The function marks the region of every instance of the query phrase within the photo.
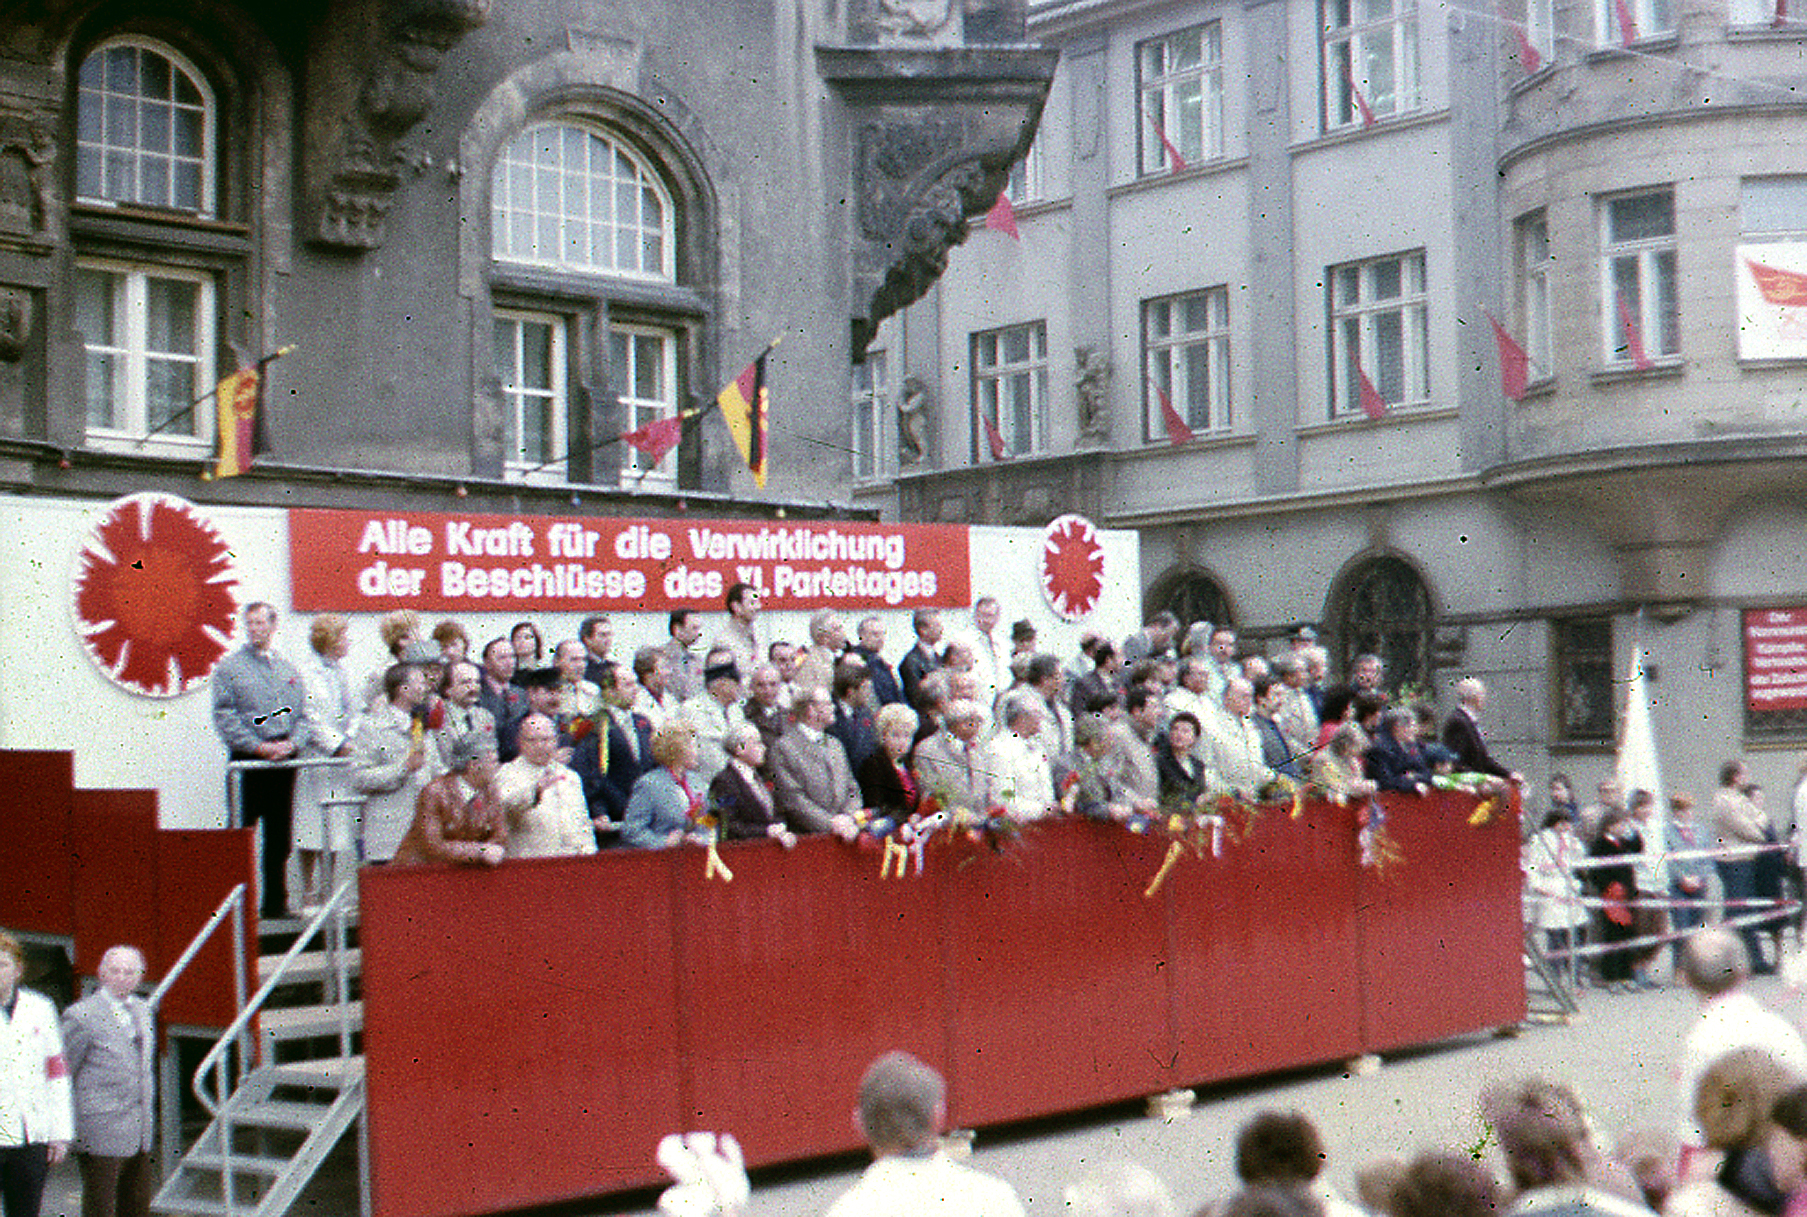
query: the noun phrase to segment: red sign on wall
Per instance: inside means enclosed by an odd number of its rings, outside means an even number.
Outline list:
[[[766,609],[859,609],[963,605],[969,602],[968,530],[953,525],[891,525],[822,521],[591,518],[295,509],[289,512],[292,597],[295,611],[384,611],[400,607],[432,611],[665,611],[680,607],[719,612],[727,589],[738,580],[761,588]]]
[[[1807,708],[1807,608],[1746,610],[1743,614],[1747,708],[1751,712],[1779,711]]]

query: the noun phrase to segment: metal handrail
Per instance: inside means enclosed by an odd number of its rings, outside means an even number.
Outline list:
[[[233,975],[236,1010],[242,1011],[246,1004],[244,947],[246,884],[240,882],[224,897],[208,920],[192,938],[182,954],[146,1000],[153,1017],[174,984],[229,915],[233,921]],[[172,1166],[180,1134],[180,1111],[178,1102],[166,1101],[160,1105],[160,1130],[165,1172]]]
[[[334,893],[298,936],[259,990],[241,1010],[232,1027],[223,1034],[197,1067],[193,1080],[196,1095],[212,1116],[217,1116],[229,1096],[228,1089],[222,1085],[211,1092],[206,1087],[206,1077],[209,1073],[224,1082],[227,1045],[248,1032],[250,1023],[275,989],[284,982],[294,960],[320,931],[329,916],[337,916],[342,924],[345,910],[356,884],[348,879]],[[351,1036],[349,1015],[341,999],[340,1035],[342,1053],[348,1056]],[[241,1071],[248,1053],[241,1052]]]

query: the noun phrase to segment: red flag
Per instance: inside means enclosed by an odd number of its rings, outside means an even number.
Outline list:
[[[1147,113],[1147,117],[1163,148],[1165,155],[1170,162],[1172,172],[1176,173],[1184,170],[1188,167],[1188,163],[1168,137],[1163,126],[1151,113]]]
[[[1352,64],[1345,64],[1344,71],[1345,78],[1361,117],[1363,128],[1375,126],[1376,118],[1354,75]]]
[[[1523,400],[1528,382],[1528,357],[1525,351],[1489,312],[1488,319],[1493,329],[1499,360],[1502,392],[1514,402]]]
[[[681,442],[684,413],[673,416],[658,418],[635,430],[621,433],[620,439],[648,456],[652,464],[656,465]]]
[[[1628,0],[1614,0],[1614,8],[1623,44],[1628,46],[1637,41],[1638,32],[1635,20],[1629,8]]]
[[[1358,361],[1356,367],[1359,386],[1359,406],[1369,419],[1377,421],[1386,416],[1388,404],[1372,383]]]
[[[1787,0],[1776,0],[1775,11],[1772,21],[1772,26],[1776,28],[1782,27],[1788,24],[1788,7]]]
[[[994,420],[975,402],[975,413],[985,433],[993,460],[1001,462],[1010,460],[1011,458],[1003,437]]]
[[[1543,61],[1542,56],[1532,42],[1525,26],[1514,22],[1513,29],[1518,41],[1518,56],[1522,67],[1527,75],[1534,75],[1541,69]]]
[[[1007,193],[1001,191],[996,201],[984,217],[984,227],[1005,233],[1013,239],[1021,241],[1013,207]]]
[[[763,489],[766,481],[767,422],[769,394],[765,381],[767,356],[776,340],[718,394],[717,402],[732,436],[758,487]]]
[[[1193,432],[1175,409],[1167,392],[1159,387],[1155,386],[1164,424],[1171,445],[1180,446],[1193,441],[1195,437]]]
[[[1807,274],[1773,267],[1746,258],[1747,265],[1764,300],[1770,304],[1786,306],[1796,306],[1807,305]]]
[[[1640,370],[1648,369],[1653,366],[1653,362],[1646,353],[1638,324],[1634,318],[1623,296],[1619,295],[1617,302],[1620,320],[1628,356],[1635,367]]]

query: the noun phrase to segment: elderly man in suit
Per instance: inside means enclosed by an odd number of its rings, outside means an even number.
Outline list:
[[[852,814],[862,805],[860,792],[841,742],[826,732],[836,715],[829,689],[819,687],[798,692],[793,707],[795,721],[774,746],[769,763],[774,774],[774,792],[778,811],[796,833],[818,833],[845,828],[852,823]]]
[[[152,1191],[152,1152],[155,1123],[153,1067],[154,1037],[151,1009],[134,991],[145,975],[145,959],[135,947],[121,945],[107,949],[96,972],[102,986],[92,995],[70,1006],[61,1017],[64,1054],[73,1086],[77,1154],[83,1182],[82,1217],[148,1217]]]

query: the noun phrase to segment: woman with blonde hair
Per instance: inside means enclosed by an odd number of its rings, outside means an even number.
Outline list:
[[[307,716],[313,725],[305,755],[313,758],[348,757],[360,715],[341,662],[349,651],[349,621],[338,613],[322,613],[314,618],[309,631],[309,648],[297,664],[303,683]],[[339,801],[354,796],[343,768],[323,765],[302,766],[297,775],[292,830],[303,894],[300,912],[308,915],[325,899],[323,863],[326,853],[351,850],[349,804]]]
[[[676,717],[655,730],[648,746],[655,765],[636,780],[624,813],[620,839],[624,845],[637,848],[665,848],[678,844],[703,808],[701,801],[689,785],[687,771],[695,767],[698,757],[696,730],[688,720]]]

